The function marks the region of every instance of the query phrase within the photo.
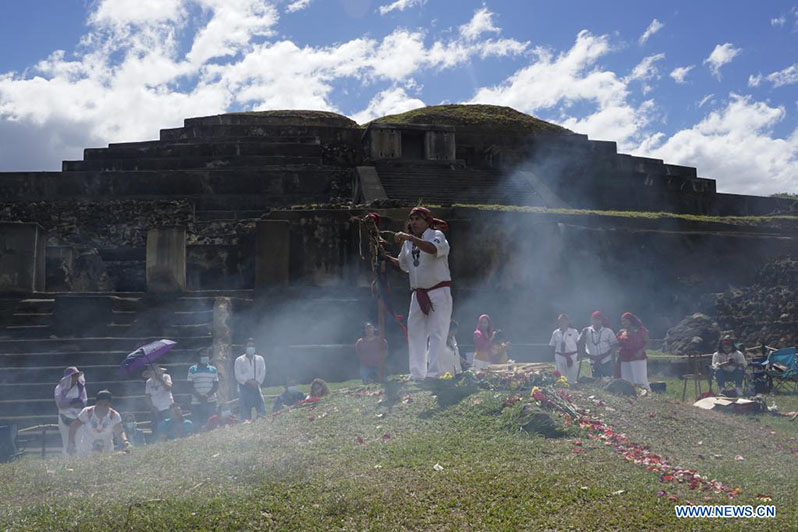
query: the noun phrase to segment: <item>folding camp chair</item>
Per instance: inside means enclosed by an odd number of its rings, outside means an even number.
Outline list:
[[[798,393],[798,360],[795,347],[791,347],[771,351],[763,364],[767,377],[772,381],[773,393],[793,391]]]

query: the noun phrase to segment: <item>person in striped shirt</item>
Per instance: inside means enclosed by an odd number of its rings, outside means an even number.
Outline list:
[[[209,350],[206,348],[199,351],[199,362],[189,368],[187,379],[192,385],[191,407],[193,424],[198,429],[206,424],[209,417],[217,411],[217,398],[216,393],[219,383],[217,368],[210,364]]]

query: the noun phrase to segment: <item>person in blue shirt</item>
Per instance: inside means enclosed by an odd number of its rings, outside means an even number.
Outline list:
[[[193,434],[193,425],[191,421],[183,418],[183,414],[182,409],[178,403],[173,403],[169,409],[169,417],[160,422],[157,432],[158,436],[158,442],[162,441],[185,437]]]
[[[216,392],[219,385],[219,380],[217,368],[210,364],[209,350],[205,348],[200,350],[198,363],[189,368],[187,378],[192,387],[191,408],[193,424],[199,429],[205,425],[209,417],[217,411],[217,397]]]
[[[294,380],[286,379],[284,385],[284,390],[274,401],[272,409],[272,413],[279,410],[284,406],[291,406],[305,399],[305,394],[296,388]]]

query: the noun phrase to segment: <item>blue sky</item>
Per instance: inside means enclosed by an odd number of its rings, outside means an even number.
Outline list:
[[[59,169],[61,159],[81,158],[82,148],[157,137],[159,128],[180,126],[183,118],[238,110],[296,108],[333,110],[364,122],[381,115],[439,103],[489,103],[507,105],[599,139],[617,141],[620,151],[698,167],[699,175],[716,179],[720,191],[759,194],[798,190],[798,2],[701,1],[667,3],[509,0],[44,0],[25,2],[3,0],[0,40],[0,171]]]

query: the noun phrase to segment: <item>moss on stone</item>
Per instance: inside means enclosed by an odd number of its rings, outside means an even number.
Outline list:
[[[477,127],[489,129],[502,129],[526,133],[567,134],[571,132],[563,127],[547,122],[504,106],[473,104],[451,104],[425,107],[376,119],[373,123],[424,124],[447,125],[458,127]]]
[[[228,113],[229,116],[242,117],[262,118],[266,122],[272,122],[278,124],[299,123],[310,126],[359,127],[357,123],[346,116],[336,113],[327,111],[307,110],[269,110],[265,111],[254,111],[248,112]]]

